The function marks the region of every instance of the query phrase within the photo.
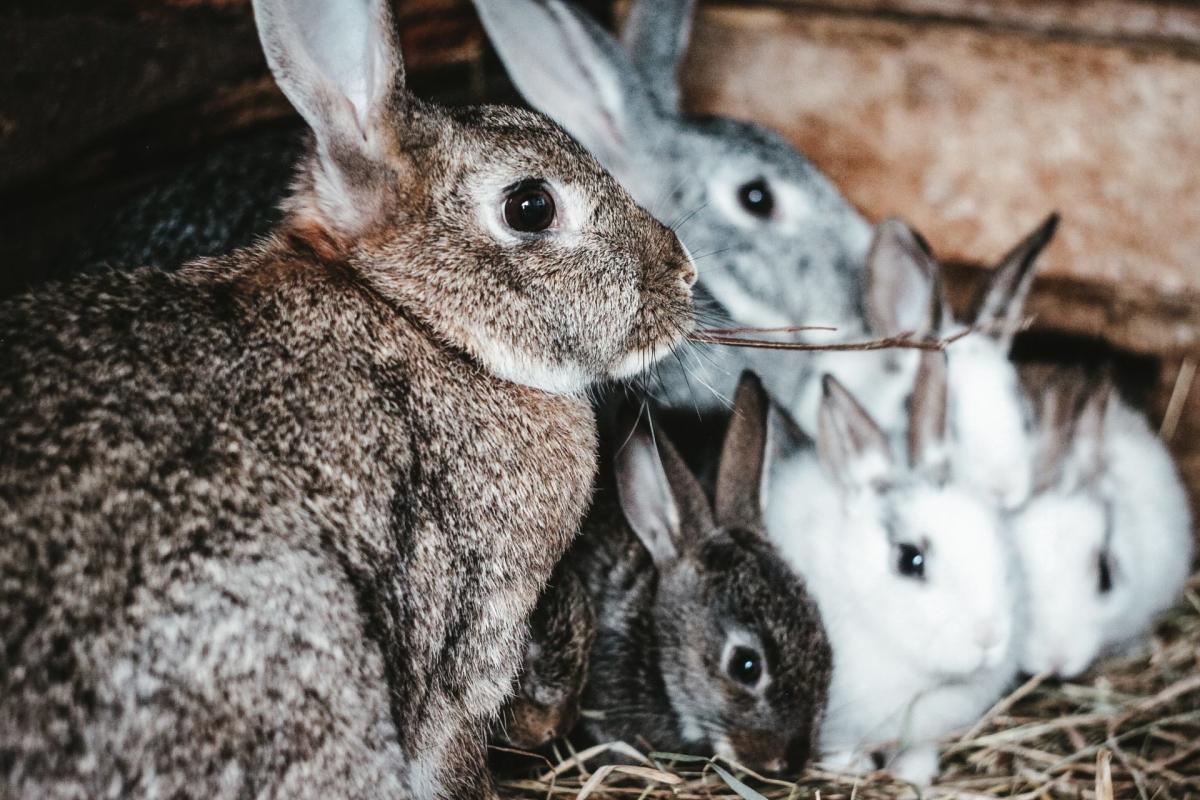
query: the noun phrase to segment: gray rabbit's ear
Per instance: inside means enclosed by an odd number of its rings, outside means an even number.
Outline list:
[[[630,432],[621,439],[614,461],[619,499],[625,519],[660,569],[676,561],[687,546],[708,536],[714,528],[708,502],[701,487],[674,448],[661,432],[653,431],[647,414],[642,414],[631,424],[627,416],[620,428]]]
[[[733,411],[720,456],[715,493],[715,520],[718,525],[754,531],[762,528],[765,505],[766,461],[769,450],[769,398],[759,378],[753,372],[742,373],[736,393]]]
[[[396,108],[403,101],[405,81],[403,62],[388,0],[254,0],[255,17],[266,58],[281,90],[313,129],[323,150],[335,156],[341,152],[369,150],[394,119]]]
[[[878,224],[867,258],[867,307],[868,323],[875,334],[887,336],[910,333],[920,336],[937,334],[948,317],[947,304],[941,280],[940,269],[928,245],[922,237],[899,219],[889,218]]]
[[[1020,326],[1025,302],[1032,286],[1037,258],[1053,237],[1059,220],[1058,213],[1052,213],[1006,255],[992,271],[978,297],[972,324],[986,332],[1007,348]]]
[[[922,351],[911,398],[908,440],[910,465],[915,468],[943,476],[948,465],[948,395],[946,354],[942,351]]]
[[[640,75],[618,42],[594,20],[581,11],[556,0],[475,0],[476,8],[492,42],[516,87],[532,106],[553,119],[596,156],[601,163],[620,178],[626,170],[631,152],[638,147],[657,116],[655,101],[641,81]]]
[[[823,395],[818,414],[817,449],[819,458],[826,472],[846,491],[854,492],[875,487],[885,480],[893,465],[893,454],[886,434],[846,388],[831,375],[826,374],[822,380]]]
[[[680,64],[686,51],[691,29],[695,0],[634,0],[626,18],[621,39],[634,64],[641,74],[647,88],[655,97],[663,110],[678,113],[680,105],[680,95],[678,77]]]

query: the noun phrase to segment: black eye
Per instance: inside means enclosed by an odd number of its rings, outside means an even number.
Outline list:
[[[1107,552],[1101,552],[1098,559],[1099,583],[1099,593],[1104,594],[1110,592],[1112,588],[1112,568],[1110,556]]]
[[[738,646],[733,649],[726,667],[728,674],[735,680],[751,688],[757,685],[764,669],[763,656],[751,648],[742,646]]]
[[[918,579],[923,579],[925,575],[925,556],[922,550],[913,544],[903,543],[898,546],[898,556],[897,569],[901,575]]]
[[[504,201],[503,211],[506,224],[517,232],[534,233],[546,230],[555,220],[555,206],[554,201],[548,190],[540,182],[523,182],[508,193]]]
[[[760,178],[742,185],[738,190],[738,198],[741,205],[747,212],[762,219],[766,219],[771,216],[774,206],[774,198],[765,180]]]

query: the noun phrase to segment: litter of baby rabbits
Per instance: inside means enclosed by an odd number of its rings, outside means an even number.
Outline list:
[[[998,702],[979,724],[944,739],[938,783],[919,792],[924,798],[1096,798],[1156,798],[1163,800],[1196,796],[1200,789],[1200,676],[1196,673],[1200,644],[1200,572],[1190,579],[1183,604],[1164,616],[1144,652],[1103,660],[1079,679],[1057,682],[1036,675]],[[672,756],[639,749],[635,743],[613,743],[574,752],[559,750],[550,758],[530,756],[528,774],[500,781],[501,796],[515,800],[562,797],[617,798],[765,798],[772,800],[799,798],[874,800],[919,796],[917,790],[882,771],[865,776],[843,775],[815,765],[796,781],[760,776],[726,760]],[[642,767],[609,769],[602,766],[615,752]]]

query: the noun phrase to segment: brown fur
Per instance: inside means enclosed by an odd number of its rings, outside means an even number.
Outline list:
[[[500,107],[442,111],[400,93],[382,99],[364,133],[339,116],[351,105],[309,103],[336,90],[322,74],[296,73],[288,48],[321,44],[321,35],[296,38],[294,27],[312,22],[310,2],[257,3],[272,68],[316,132],[281,227],[258,245],[166,275],[149,270],[104,274],[46,288],[0,305],[0,743],[0,794],[22,797],[481,797],[493,794],[481,758],[484,733],[517,671],[526,616],[585,512],[595,465],[595,431],[585,387],[673,342],[690,324],[691,265],[673,235],[636,206],[581,148],[539,115]],[[536,237],[502,237],[485,223],[507,185],[532,176],[573,196],[571,226]],[[385,3],[379,2],[371,46],[403,82]],[[337,13],[360,13],[359,4],[336,5]]]

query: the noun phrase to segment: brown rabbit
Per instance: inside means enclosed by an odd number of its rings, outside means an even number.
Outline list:
[[[660,430],[652,430],[646,417],[618,426],[611,469],[577,539],[557,572],[574,571],[583,582],[596,617],[578,616],[575,630],[596,629],[583,682],[556,693],[564,704],[581,702],[585,711],[576,733],[596,741],[623,740],[668,751],[730,757],[758,771],[800,771],[813,751],[829,685],[832,657],[820,615],[802,583],[766,538],[762,520],[768,450],[768,398],[756,375],[743,373],[718,465],[713,503]],[[537,693],[571,638],[551,629],[546,638],[532,637],[526,659],[541,658],[540,670],[526,669],[521,694]],[[560,593],[548,590],[539,601],[538,611],[566,606]]]
[[[539,114],[504,108],[439,109],[409,95],[387,1],[255,0],[259,30],[275,77],[315,134],[278,229],[250,248],[166,274],[148,270],[102,275],[51,286],[0,305],[0,795],[11,797],[491,797],[482,757],[483,734],[517,672],[527,615],[587,507],[595,464],[595,423],[584,393],[591,380],[625,375],[669,349],[691,323],[692,265],[674,236],[637,206],[585,151]]]

